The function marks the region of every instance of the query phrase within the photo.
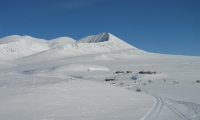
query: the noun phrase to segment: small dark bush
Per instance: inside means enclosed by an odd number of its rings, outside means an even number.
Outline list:
[[[141,89],[137,87],[136,92],[141,92],[142,90]]]

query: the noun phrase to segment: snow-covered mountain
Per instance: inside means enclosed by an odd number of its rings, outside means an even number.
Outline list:
[[[78,44],[85,43],[98,43],[99,47],[102,48],[102,51],[110,51],[108,52],[113,51],[111,52],[118,50],[125,50],[129,49],[140,50],[136,48],[137,47],[132,46],[120,39],[113,35],[109,33],[100,33],[102,34],[88,36],[77,41]],[[95,44],[91,44],[89,45],[93,45]]]
[[[81,39],[76,42],[81,43],[95,43],[109,41],[113,41],[115,38],[115,42],[119,41],[118,42],[120,41],[119,38],[117,38],[113,35],[109,33],[100,33],[102,34],[88,36]]]
[[[90,54],[108,52],[125,51],[123,50],[142,51],[135,47],[130,45],[122,40],[113,35],[109,33],[103,33],[96,35],[88,36],[77,41],[71,38],[67,37],[62,37],[55,39],[50,40],[48,41],[43,39],[39,39],[28,36],[20,36],[16,35],[10,36],[0,39],[0,57],[3,59],[7,60],[11,60],[21,58],[32,55],[37,56],[37,58],[45,57],[49,59],[54,58],[55,56],[59,57],[68,56],[75,56],[83,54]]]
[[[105,52],[112,52],[128,50],[142,51],[135,47],[130,45],[122,40],[113,35],[109,33],[101,33],[101,34],[89,36],[81,39],[79,40],[75,43],[70,44],[66,44],[62,46],[57,47],[56,49],[60,51],[66,51],[69,55],[69,53],[86,54],[100,53]]]

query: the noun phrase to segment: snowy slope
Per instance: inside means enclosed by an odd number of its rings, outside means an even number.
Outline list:
[[[20,75],[16,75],[1,75],[0,86],[0,96],[1,94],[0,103],[0,119],[3,120],[119,120],[124,119],[126,120],[139,119],[144,116],[146,112],[150,110],[154,100],[151,96],[132,92],[127,90],[108,85],[103,84],[99,84],[91,81],[85,81],[76,79],[62,79],[54,77],[43,77]],[[136,112],[136,108],[139,112],[138,114],[133,114]],[[146,101],[147,98],[150,101]]]
[[[71,38],[67,37],[62,37],[55,39],[50,40],[48,41],[43,39],[39,39],[28,36],[23,36],[14,35],[6,37],[0,39],[0,58],[6,60],[11,60],[19,58],[26,56],[32,55],[40,52],[48,50],[61,45],[69,43],[73,43],[76,41]]]
[[[100,33],[102,34],[88,36],[83,38],[79,40],[78,39],[78,43],[95,43],[109,41],[109,36],[112,34],[106,33]]]
[[[115,47],[119,47],[118,50],[131,49],[138,49],[136,48],[135,47],[130,45],[122,40],[113,35],[109,33],[100,33],[102,34],[88,36],[77,41],[77,43],[97,43],[104,44],[102,43],[109,44],[108,46],[111,48],[109,49],[113,48],[113,51],[118,49]],[[111,49],[110,51],[112,51]]]
[[[10,60],[11,59],[15,59],[26,56],[38,53],[39,52],[44,51],[49,49],[49,47],[46,43],[46,40],[41,39],[37,39],[29,36],[22,36],[12,35],[14,36],[10,36],[0,39],[0,58],[2,59],[6,59]]]
[[[48,42],[48,43],[50,47],[51,48],[58,47],[58,46],[70,43],[74,43],[77,41],[69,37],[58,37],[60,38],[53,39],[49,41]]]

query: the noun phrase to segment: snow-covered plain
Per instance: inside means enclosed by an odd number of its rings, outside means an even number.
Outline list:
[[[146,52],[130,45],[126,43],[110,33],[100,33],[102,34],[89,36],[76,41],[68,37],[64,37],[47,41],[46,40],[33,38],[29,36],[10,36],[0,39],[0,120],[123,120],[157,120],[200,120],[200,83],[195,82],[200,79],[200,57],[189,56],[167,55]],[[156,74],[138,74],[140,70],[149,71],[156,71]],[[124,71],[125,73],[116,74],[115,71]],[[105,81],[105,79],[116,79],[113,81]],[[129,69],[133,73],[126,73]]]

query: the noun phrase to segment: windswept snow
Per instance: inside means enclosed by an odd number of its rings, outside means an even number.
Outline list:
[[[97,56],[94,58],[97,60],[111,60],[114,59],[103,54],[99,56]]]
[[[70,73],[71,75],[75,75],[79,76],[81,75],[83,76],[84,74],[88,74],[88,72],[96,71],[100,71],[105,72],[109,71],[109,69],[103,66],[98,65],[94,65],[88,64],[89,65],[83,64],[70,64],[68,65],[55,67],[50,69],[50,74],[55,74],[53,75],[59,74],[63,74],[61,75],[67,77],[66,74],[66,73]]]
[[[53,69],[57,71],[58,71],[62,70],[61,71],[65,70],[70,71],[108,71],[109,69],[105,67],[97,65],[92,65],[88,64],[90,65],[78,64],[71,64],[69,65],[68,65],[64,67],[60,67]]]
[[[102,34],[88,36],[83,38],[79,40],[78,39],[78,43],[95,43],[109,41],[109,35],[110,37],[109,33],[100,33]]]
[[[91,81],[84,81],[75,79],[71,80],[45,77],[41,77],[18,75],[12,75],[12,77],[4,75],[1,79],[0,84],[0,96],[1,94],[0,103],[0,119],[5,120],[12,120],[16,119],[25,120],[29,119],[32,120],[42,120],[46,119],[65,120],[90,120],[88,119],[97,120],[111,120],[115,119],[119,120],[124,119],[128,120],[137,119],[141,118],[144,114],[144,113],[149,111],[153,102],[152,97],[118,88],[113,86],[103,84],[99,84]],[[133,114],[137,108],[139,114]],[[150,101],[146,101],[147,98]]]
[[[102,34],[86,37],[77,41],[67,37],[63,37],[48,41],[41,39],[33,38],[29,36],[11,36],[0,39],[0,113],[0,120],[13,120],[17,119],[22,120],[75,120],[155,120],[177,120],[181,119],[192,120],[200,120],[200,98],[199,94],[200,88],[200,83],[196,82],[200,77],[199,73],[200,69],[200,57],[167,55],[159,54],[145,52],[130,45],[109,33],[100,33]],[[137,72],[142,71],[155,71],[157,74],[140,74]],[[123,71],[124,73],[117,74],[116,71]],[[114,81],[104,81],[111,78]]]
[[[114,50],[116,50],[115,46],[119,47],[118,50],[129,49],[138,49],[134,47],[124,42],[124,41],[109,33],[103,33],[96,35],[92,35],[81,39],[76,42],[79,43],[103,43],[110,44],[111,48],[112,46]]]
[[[49,41],[48,42],[48,43],[51,49],[52,48],[56,47],[66,44],[70,43],[74,43],[77,42],[73,39],[69,37],[58,37],[60,38],[53,39]]]

